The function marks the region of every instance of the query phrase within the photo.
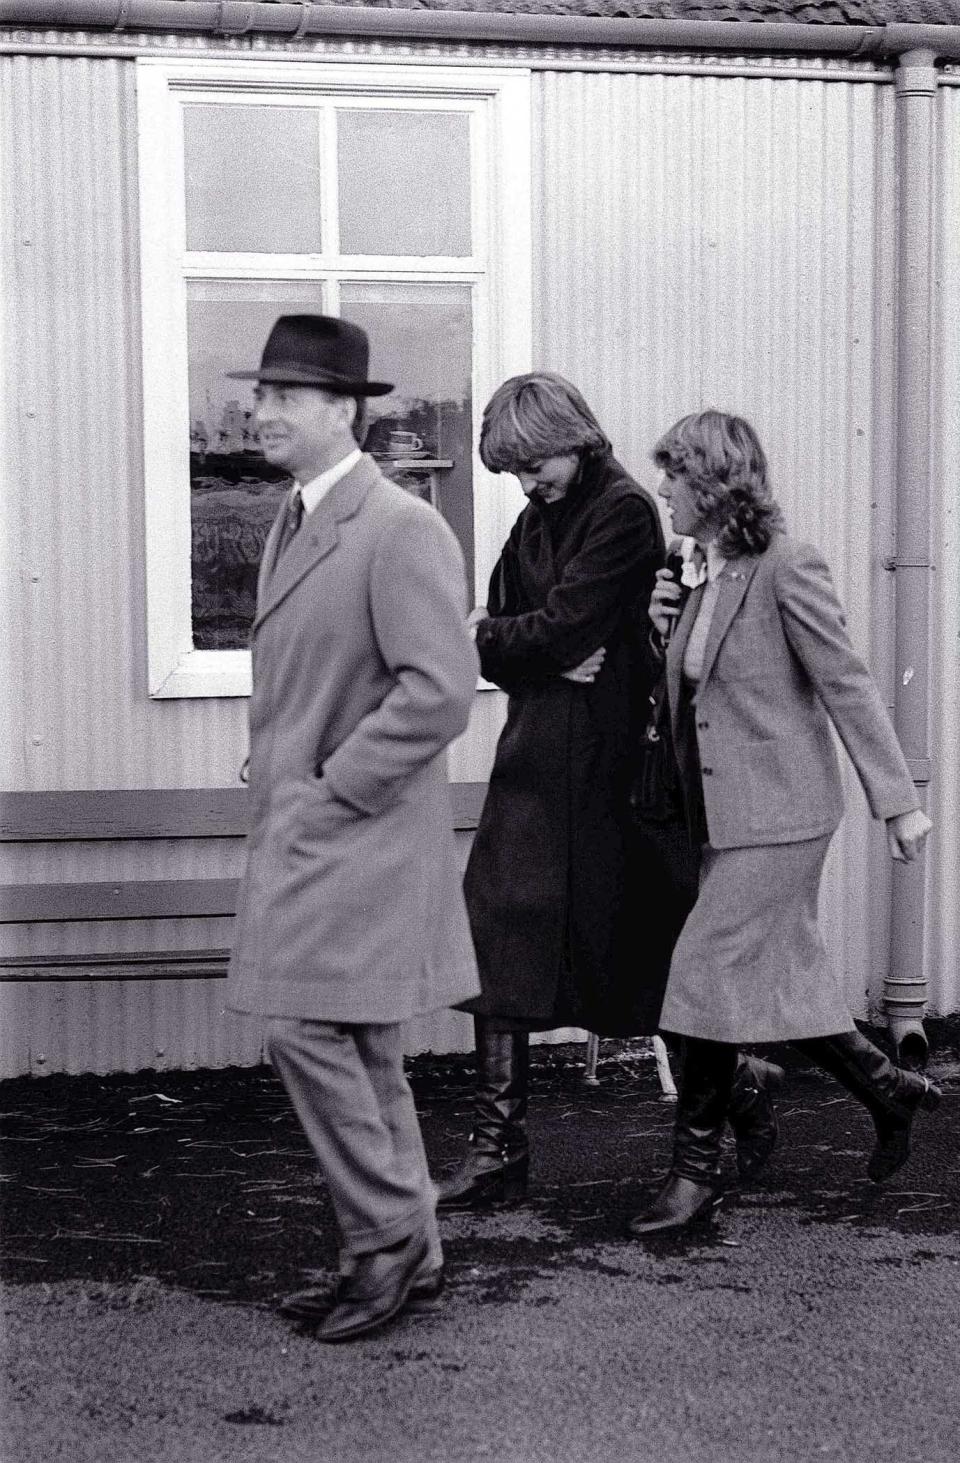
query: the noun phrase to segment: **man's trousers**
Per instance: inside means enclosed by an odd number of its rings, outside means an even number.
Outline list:
[[[350,1269],[354,1256],[388,1247],[422,1228],[429,1237],[433,1262],[440,1264],[441,1252],[436,1221],[436,1191],[430,1177],[413,1098],[403,1070],[403,1026],[332,1023],[318,1020],[273,1018],[268,1025],[267,1046],[272,1064],[281,1077],[326,1180],[342,1238],[341,1269]]]

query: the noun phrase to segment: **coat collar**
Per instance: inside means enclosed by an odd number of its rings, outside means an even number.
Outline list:
[[[280,562],[275,561],[283,514],[282,510],[272,527],[264,547],[257,611],[252,627],[253,634],[267,616],[273,612],[308,573],[337,546],[339,538],[339,524],[357,512],[378,474],[378,468],[370,456],[364,455],[350,471],[330,489],[316,509],[305,518],[293,541],[288,546]]]
[[[583,453],[573,478],[563,498],[554,503],[544,504],[535,497],[528,500],[529,516],[534,522],[556,526],[578,511],[582,503],[600,491],[607,481],[616,476],[626,477],[626,472],[607,449],[591,449]]]
[[[750,583],[763,555],[752,555],[730,560],[717,578],[718,594],[706,641],[699,685],[703,685],[710,675],[721,645],[742,603]],[[675,714],[680,702],[680,690],[684,655],[703,596],[706,585],[701,585],[689,595],[667,650],[666,672],[670,702]]]

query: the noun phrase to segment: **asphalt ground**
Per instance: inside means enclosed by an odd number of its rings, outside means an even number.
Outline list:
[[[0,1083],[4,1164],[0,1194],[4,1336],[3,1463],[168,1463],[649,1463],[956,1462],[960,1446],[960,1026],[940,1024],[928,1070],[946,1083],[940,1112],[919,1117],[911,1162],[882,1189],[865,1179],[870,1122],[833,1083],[791,1058],[780,1104],[782,1143],[755,1185],[737,1190],[731,1149],[725,1157],[730,1186],[717,1225],[703,1233],[642,1244],[623,1238],[623,1220],[639,1209],[668,1160],[672,1107],[662,1100],[646,1043],[604,1042],[596,1088],[583,1085],[583,1047],[535,1048],[530,1126],[534,1158],[531,1198],[518,1209],[444,1219],[450,1289],[436,1315],[402,1318],[385,1332],[344,1347],[326,1347],[276,1316],[275,1301],[312,1271],[333,1274],[333,1237],[327,1195],[281,1088],[268,1069],[17,1080]],[[411,1067],[428,1150],[436,1171],[455,1159],[470,1118],[470,1059],[421,1057]]]

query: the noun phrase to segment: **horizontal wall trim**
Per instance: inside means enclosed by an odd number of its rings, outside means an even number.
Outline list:
[[[55,982],[206,979],[211,978],[222,979],[226,977],[229,952],[225,949],[189,951],[136,952],[114,955],[33,957],[29,958],[3,957],[0,961],[0,982]]]
[[[68,841],[230,837],[244,837],[248,827],[249,793],[245,787],[231,788],[151,789],[31,792],[0,793],[0,842]],[[454,828],[461,832],[476,828],[486,790],[486,782],[453,783],[450,787]]]
[[[534,71],[750,78],[855,83],[893,84],[892,62],[878,62],[847,66],[827,60],[820,67],[785,54],[777,59],[731,60],[692,55],[652,57],[648,51],[596,57],[559,55],[556,51],[521,48],[509,54],[499,50],[465,58],[458,48],[443,48],[427,54],[412,54],[408,51],[374,52],[355,47],[342,51],[292,45],[286,50],[201,47],[188,44],[177,46],[176,57],[213,61],[247,59],[266,62],[312,60],[319,63],[410,64],[428,67],[489,62],[499,68],[513,66]],[[0,42],[0,55],[133,60],[160,54],[157,44],[136,44],[121,40],[109,45],[12,40]]]
[[[51,923],[148,919],[227,917],[235,913],[239,881],[235,879],[207,879],[50,883],[0,886],[0,924]]]

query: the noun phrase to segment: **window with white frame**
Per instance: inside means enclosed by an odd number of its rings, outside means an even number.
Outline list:
[[[385,64],[149,60],[138,62],[149,683],[152,696],[244,695],[251,685],[247,641],[262,543],[288,483],[260,457],[251,418],[252,386],[228,379],[226,371],[256,366],[269,329],[279,314],[317,311],[342,315],[364,326],[371,340],[370,377],[397,383],[391,395],[373,399],[366,447],[395,481],[437,505],[461,541],[473,581],[481,590],[522,499],[513,480],[486,474],[476,454],[480,413],[499,380],[530,366],[529,80],[525,71]]]

